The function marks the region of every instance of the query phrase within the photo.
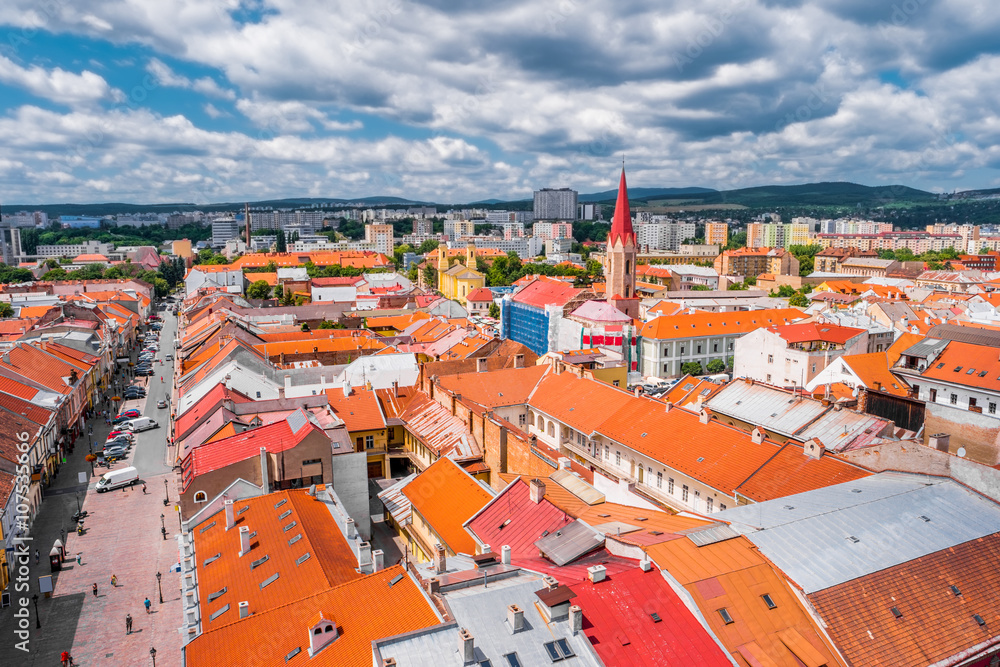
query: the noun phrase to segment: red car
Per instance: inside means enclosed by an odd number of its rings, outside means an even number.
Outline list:
[[[142,415],[138,410],[134,409],[130,409],[122,412],[116,417],[120,418],[124,417],[127,418],[136,418]]]

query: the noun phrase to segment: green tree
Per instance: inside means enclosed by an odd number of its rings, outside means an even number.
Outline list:
[[[275,252],[283,253],[287,252],[287,240],[285,234],[283,230],[277,230],[276,237]]]
[[[169,283],[161,277],[158,276],[153,279],[153,284],[156,296],[161,297],[165,296],[170,293],[171,289]]]
[[[711,287],[704,285],[694,285],[690,288],[691,290],[692,291],[711,291]]]
[[[65,280],[69,274],[62,268],[56,268],[48,271],[42,276],[42,280],[47,281],[52,281]]]
[[[711,374],[716,374],[724,372],[726,369],[726,364],[723,360],[719,359],[714,359],[709,361],[706,367],[707,372]]]
[[[494,302],[489,305],[488,310],[488,315],[495,319],[499,319],[501,314],[500,307]]]
[[[414,264],[406,273],[406,278],[412,282],[416,282],[418,279],[418,269]]]
[[[436,287],[437,279],[437,271],[430,265],[424,266],[423,272],[424,280],[427,286],[434,288]]]
[[[334,323],[328,320],[324,319],[318,326],[317,328],[321,330],[328,329],[334,329]]]
[[[271,287],[266,280],[257,280],[249,285],[246,292],[246,296],[251,299],[268,299],[271,294]]]
[[[788,285],[780,285],[776,292],[771,292],[769,296],[773,297],[782,298],[788,298],[795,294],[796,290]]]
[[[304,322],[299,329],[303,332],[309,332],[310,328],[308,324]]]
[[[702,366],[700,362],[687,362],[682,364],[681,368],[681,372],[693,376],[698,376],[703,374]]]
[[[14,316],[14,311],[12,307],[9,303],[5,302],[0,302],[0,318],[9,318]]]
[[[807,308],[810,304],[809,298],[801,293],[796,293],[789,298],[789,305],[793,307],[803,308]]]
[[[422,256],[428,253],[437,249],[439,245],[439,242],[435,240],[426,240],[416,249],[415,254]]]
[[[30,270],[23,268],[13,267],[0,263],[0,283],[4,284],[15,283],[29,282],[34,280],[34,275]]]

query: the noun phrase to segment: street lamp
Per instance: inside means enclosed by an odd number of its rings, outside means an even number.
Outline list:
[[[169,502],[168,486],[168,482],[166,478],[163,481],[165,489],[165,493],[164,506],[166,506]]]
[[[157,571],[156,576],[158,586],[159,600],[160,604],[163,604],[162,592],[161,581],[161,573]]]
[[[161,514],[160,519],[161,517],[161,531],[163,538],[164,542],[167,538],[167,531],[166,531],[164,522],[165,516],[164,514]]]
[[[34,594],[32,597],[34,604],[36,619],[36,629],[41,629],[40,619],[37,607],[38,595]]]
[[[81,509],[80,500],[80,496],[78,492],[76,495],[76,500],[78,507],[78,514],[80,513]]]
[[[151,646],[149,653],[151,657],[152,661],[153,667],[155,667],[156,648],[152,647]]]

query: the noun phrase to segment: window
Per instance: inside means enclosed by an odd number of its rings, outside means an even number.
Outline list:
[[[933,388],[929,390],[929,401],[933,403],[936,402],[937,398],[937,390]]]
[[[620,451],[616,451],[615,454],[615,465],[620,467],[621,463],[621,455]]]
[[[604,458],[605,460],[609,460],[610,456],[610,449],[608,445],[605,445],[604,450]]]
[[[545,643],[544,646],[552,662],[557,662],[575,656],[575,654],[565,638],[550,642]]]
[[[767,383],[771,383],[772,379],[772,375],[771,374],[767,374],[766,377],[766,381]]]
[[[726,608],[722,608],[717,610],[720,616],[726,625],[731,624],[735,621],[734,620]]]
[[[765,594],[761,596],[761,597],[768,609],[775,609],[777,605],[773,600],[769,594]]]
[[[957,394],[950,394],[950,404],[955,405],[957,404],[957,400],[958,398]]]
[[[816,365],[814,362],[811,367],[811,372],[814,373],[816,372]]]
[[[995,403],[990,402],[988,405],[988,413],[991,414],[996,414],[996,412],[997,404]]]
[[[663,478],[662,472],[657,472],[657,476],[656,483],[657,488],[662,488],[662,484]]]
[[[768,363],[773,363],[773,356],[774,355],[770,354],[768,356]]]
[[[504,655],[503,657],[508,667],[524,667],[518,656],[516,652],[512,652]]]
[[[527,421],[527,415],[525,414],[520,414],[518,418],[518,422],[519,426],[523,427],[526,425]]]
[[[717,353],[718,351],[718,345],[719,344],[715,343],[713,345],[713,352]]]
[[[663,364],[663,371],[664,373],[668,373],[669,371],[669,364],[665,364],[667,363]]]
[[[694,495],[694,502],[691,504],[697,509],[700,499],[700,491],[695,490]]]
[[[726,509],[726,505],[721,503],[720,502],[719,511],[725,511]]]
[[[710,514],[713,510],[714,499],[711,497],[707,497],[706,500],[706,511]]]
[[[976,398],[969,397],[969,407],[970,409],[976,407],[977,407],[977,402]]]
[[[687,485],[683,485],[682,488],[682,500],[683,502],[687,502],[689,497],[689,488]]]
[[[668,493],[673,496],[674,490],[674,479],[672,478],[668,478]]]
[[[699,356],[702,352],[702,345],[699,344],[697,347],[697,354],[699,354]]]
[[[664,356],[668,356],[669,354],[669,346],[664,346],[662,355]]]
[[[365,436],[365,448],[368,449],[372,449],[374,445],[374,439],[373,435],[369,435]]]
[[[194,502],[202,503],[203,502],[207,502],[207,493],[203,491],[197,491],[194,496]]]
[[[681,346],[680,349],[680,355],[684,355],[685,353],[685,346]]]

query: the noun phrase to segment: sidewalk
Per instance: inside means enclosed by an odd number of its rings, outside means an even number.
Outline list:
[[[89,437],[77,438],[73,452],[67,456],[50,488],[45,490],[43,503],[31,529],[31,554],[37,548],[41,555],[40,565],[30,564],[30,588],[26,597],[38,592],[37,576],[53,574],[54,591],[51,598],[38,597],[38,618],[42,627],[36,630],[34,610],[31,615],[30,654],[13,649],[15,625],[11,607],[0,611],[0,665],[59,665],[59,653],[69,650],[78,665],[150,665],[149,647],[157,649],[157,666],[181,665],[181,638],[178,632],[182,617],[178,574],[168,571],[177,560],[177,517],[172,505],[163,507],[163,479],[171,485],[171,499],[176,501],[174,474],[144,477],[149,494],[143,496],[141,484],[127,490],[97,494],[94,485],[104,468],[91,475],[91,465],[86,460]],[[68,557],[82,552],[82,566],[71,560],[64,563],[61,572],[50,573],[47,555],[61,530],[68,532],[64,540]],[[89,420],[95,447],[101,446],[110,430],[100,416]],[[71,518],[79,502],[87,512],[85,535],[77,535]],[[125,635],[125,614],[133,616],[133,635]],[[155,572],[160,571],[164,603],[160,605]],[[142,602],[148,595],[153,613],[146,615]],[[160,529],[161,513],[169,535],[164,541]],[[113,573],[118,576],[119,586],[113,590],[109,581]],[[82,471],[89,482],[82,486],[77,479]],[[91,595],[91,584],[98,583],[98,597]]]

